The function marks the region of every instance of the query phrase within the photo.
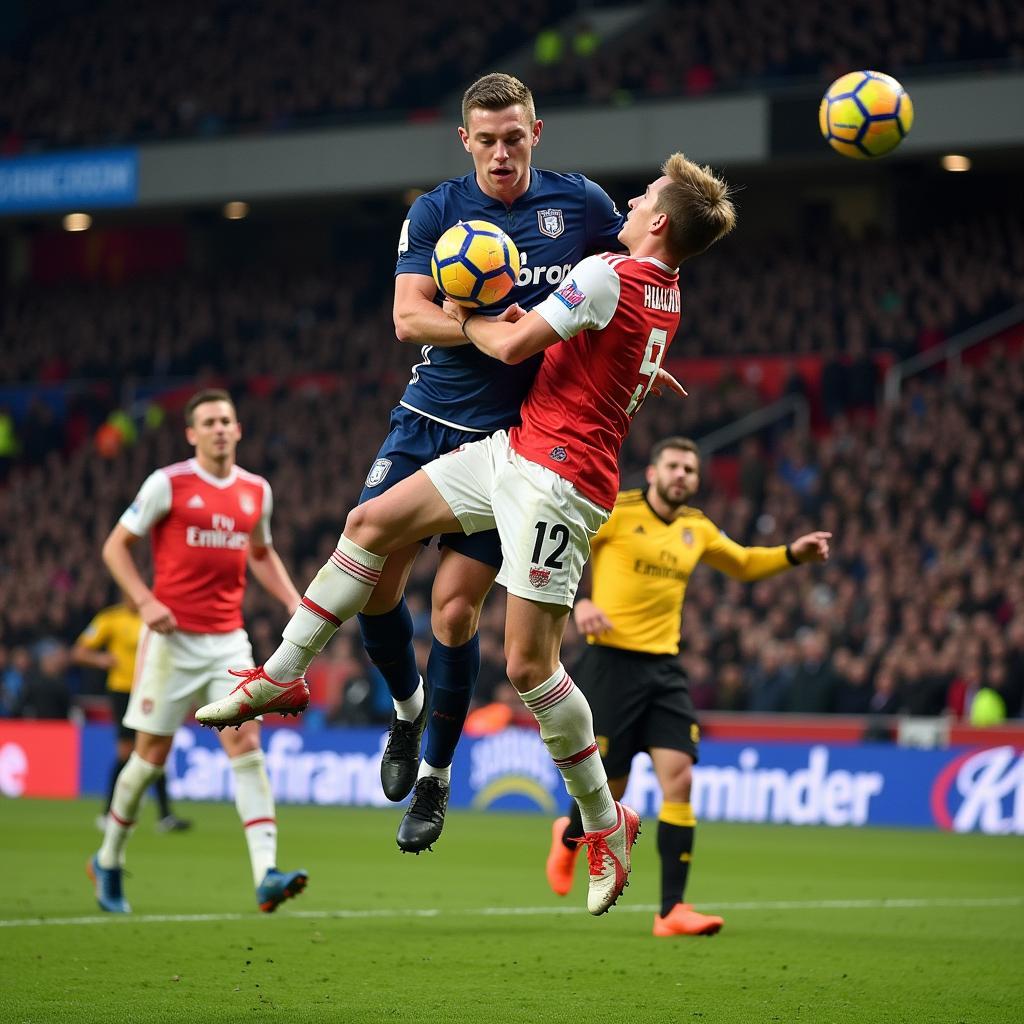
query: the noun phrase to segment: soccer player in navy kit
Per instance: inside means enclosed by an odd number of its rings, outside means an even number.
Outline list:
[[[369,471],[359,502],[375,497],[441,454],[519,422],[519,409],[540,364],[540,354],[516,366],[505,365],[468,344],[457,324],[442,312],[429,258],[439,235],[460,220],[482,219],[501,227],[517,245],[523,262],[518,282],[502,305],[482,312],[499,316],[503,309],[530,309],[551,292],[572,266],[591,253],[622,248],[616,238],[624,220],[607,194],[581,174],[563,174],[531,168],[531,157],[542,131],[528,87],[506,74],[489,74],[470,86],[463,99],[463,124],[458,133],[475,166],[470,174],[447,181],[415,201],[402,228],[396,272],[394,319],[398,339],[422,345],[421,358],[390,421],[390,431]],[[480,664],[478,626],[481,608],[503,560],[496,530],[468,537],[460,533],[442,536],[440,563],[433,586],[432,647],[428,662],[426,695],[415,662],[412,621],[403,594],[420,542],[390,556],[372,597],[359,619],[367,654],[386,679],[396,706],[381,770],[382,787],[391,801],[403,800],[416,783],[414,799],[398,830],[398,846],[413,853],[428,848],[441,834],[447,802],[451,760],[463,727]],[[425,756],[420,764],[420,740],[429,720]]]
[[[678,326],[681,307],[677,267],[733,228],[735,212],[725,183],[677,152],[666,161],[662,175],[633,200],[620,239],[631,255],[606,253],[581,260],[558,289],[515,322],[494,322],[446,302],[446,310],[474,346],[514,366],[543,351],[545,355],[521,409],[521,422],[437,458],[384,494],[351,511],[334,553],[313,579],[268,663],[240,674],[245,680],[229,695],[196,711],[199,722],[220,728],[245,722],[269,707],[298,709],[309,701],[303,676],[311,661],[344,621],[364,608],[390,556],[417,538],[458,530],[472,536],[496,527],[502,540],[504,560],[499,579],[507,589],[505,648],[509,679],[538,722],[541,737],[582,817],[589,864],[588,911],[603,915],[620,896],[629,878],[631,848],[640,831],[638,815],[612,798],[598,752],[589,705],[559,661],[561,640],[593,537],[608,518],[618,490],[618,454],[633,417],[661,377],[661,363]]]

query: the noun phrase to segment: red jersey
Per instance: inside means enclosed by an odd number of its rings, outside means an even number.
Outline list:
[[[235,466],[224,479],[210,475],[192,459],[157,470],[146,480],[135,500],[119,521],[137,537],[151,533],[154,567],[153,595],[172,611],[181,630],[199,633],[225,633],[243,627],[241,607],[246,585],[247,555],[251,541],[261,545],[270,545],[271,488],[265,479]]]
[[[609,511],[614,505],[619,486],[619,453],[633,416],[645,399],[678,326],[680,311],[679,274],[655,258],[604,254],[587,258],[577,265],[561,288],[535,308],[564,341],[545,350],[543,362],[522,407],[522,425],[510,430],[510,446],[525,458],[556,472],[592,501]]]

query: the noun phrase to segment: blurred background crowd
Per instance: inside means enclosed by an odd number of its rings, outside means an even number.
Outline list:
[[[967,716],[979,691],[996,692],[1009,717],[1022,716],[1024,669],[1024,374],[1019,337],[971,348],[964,361],[908,377],[900,391],[882,395],[888,367],[936,350],[969,328],[1024,304],[1024,226],[1016,165],[997,167],[975,184],[937,185],[917,164],[895,164],[885,179],[884,215],[822,196],[816,175],[768,178],[736,172],[742,229],[682,273],[683,317],[671,357],[691,396],[647,403],[622,454],[623,485],[639,486],[650,446],[666,434],[706,438],[782,397],[805,411],[743,432],[706,459],[698,507],[741,544],[778,544],[818,527],[835,533],[833,560],[746,587],[700,568],[689,585],[682,631],[684,660],[701,710]],[[178,211],[129,223],[82,245],[37,219],[5,239],[0,317],[0,716],[64,717],[102,691],[102,677],[71,663],[73,643],[99,609],[118,598],[98,556],[103,540],[150,470],[187,456],[180,413],[184,399],[204,383],[230,387],[245,430],[238,461],[271,480],[275,495],[274,542],[301,589],[325,560],[358,493],[417,352],[395,341],[390,308],[394,242],[411,195],[371,196],[327,210],[281,204],[262,219],[229,225],[209,212]],[[1013,4],[876,0],[829,9],[782,2],[559,5],[530,0],[472,19],[452,0],[361,7],[358,19],[311,1],[141,3],[58,0],[46,18],[24,3],[0,40],[0,149],[4,155],[67,147],[368,122],[452,120],[465,82],[498,62],[533,85],[542,116],[550,105],[627,104],[657,97],[823,84],[852,67],[1005,73],[1024,64],[1024,13]],[[315,715],[325,722],[384,722],[391,705],[350,624],[311,670]],[[503,697],[503,593],[494,591],[483,619],[479,706]],[[255,586],[245,607],[258,660],[276,645],[282,615]],[[428,647],[432,551],[416,568],[409,597],[420,641]],[[596,175],[621,206],[644,182]],[[565,660],[576,658],[583,642],[570,627]]]
[[[797,0],[733,0],[711,4],[697,0],[657,3],[591,2],[573,5],[528,0],[489,9],[486,18],[472,17],[458,0],[439,0],[427,5],[408,0],[359,7],[358,17],[345,17],[336,6],[314,0],[182,0],[174,5],[58,0],[44,6],[27,5],[7,31],[24,44],[0,58],[0,143],[8,153],[27,149],[258,131],[273,132],[373,117],[436,117],[443,98],[460,91],[466,80],[497,60],[532,84],[536,96],[544,102],[628,104],[646,98],[792,86],[796,82],[827,83],[853,67],[879,67],[899,77],[909,70],[1019,68],[1024,64],[1024,14],[1009,0],[970,4],[949,0],[856,0],[833,6],[800,4]]]

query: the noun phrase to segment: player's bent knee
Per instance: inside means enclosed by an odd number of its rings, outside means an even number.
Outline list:
[[[556,666],[551,664],[545,659],[540,659],[527,653],[521,653],[506,649],[506,661],[508,678],[513,685],[520,693],[524,693],[538,686],[549,678],[555,670]]]
[[[480,607],[472,601],[461,595],[455,595],[439,603],[435,603],[432,611],[431,624],[434,636],[442,643],[450,647],[461,646],[469,641],[476,633],[479,625]]]
[[[668,801],[675,802],[689,802],[692,788],[692,763],[687,763],[666,777],[663,784],[663,798]]]
[[[168,758],[173,741],[173,736],[167,736],[138,732],[135,739],[134,750],[139,757],[151,764],[162,766]]]
[[[346,519],[344,530],[344,536],[354,543],[367,549],[376,538],[372,516],[367,514],[366,504],[357,506],[350,510]]]

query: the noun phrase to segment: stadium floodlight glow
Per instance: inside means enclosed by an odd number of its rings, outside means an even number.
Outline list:
[[[71,232],[85,231],[92,225],[92,219],[89,214],[82,212],[73,212],[66,215],[62,221],[62,225],[65,230]]]
[[[244,219],[248,214],[250,210],[249,204],[243,201],[230,201],[225,204],[223,208],[223,215],[226,219],[233,220],[237,220]]]
[[[941,159],[941,165],[943,169],[949,172],[965,172],[971,169],[972,163],[969,157],[957,154],[946,154]]]

